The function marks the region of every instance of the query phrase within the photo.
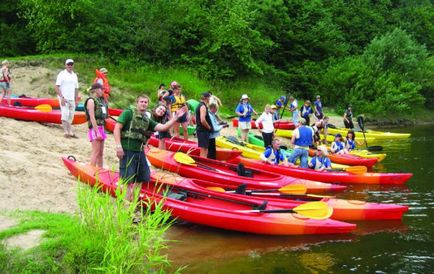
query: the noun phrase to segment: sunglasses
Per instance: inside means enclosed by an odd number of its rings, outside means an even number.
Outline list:
[[[69,66],[73,66],[75,64],[73,63],[68,63],[65,65]]]

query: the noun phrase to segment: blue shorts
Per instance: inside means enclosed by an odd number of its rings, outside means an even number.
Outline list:
[[[148,183],[150,180],[150,169],[145,155],[143,151],[140,152],[124,150],[124,157],[120,161],[120,177],[127,183]]]

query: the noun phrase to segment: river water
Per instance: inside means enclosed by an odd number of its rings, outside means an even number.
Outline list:
[[[351,273],[434,273],[434,207],[434,125],[428,125],[389,130],[396,132],[411,132],[413,137],[403,140],[386,141],[378,144],[383,146],[387,158],[374,169],[380,172],[412,172],[414,175],[404,187],[353,186],[337,197],[341,198],[362,199],[367,201],[404,204],[410,207],[402,221],[381,221],[357,222],[358,228],[355,233],[347,235],[289,236],[284,237],[251,235],[190,224],[179,224],[172,227],[169,235],[174,242],[170,243],[168,253],[174,267],[187,266],[183,273]]]

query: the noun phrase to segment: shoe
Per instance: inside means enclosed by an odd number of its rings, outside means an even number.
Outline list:
[[[66,138],[70,138],[71,136],[69,134],[65,133],[64,136]]]
[[[71,139],[72,138],[78,139],[78,138],[75,134],[71,134],[69,135]]]

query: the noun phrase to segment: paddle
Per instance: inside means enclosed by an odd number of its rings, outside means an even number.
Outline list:
[[[227,193],[234,193],[242,195],[261,196],[275,196],[285,198],[311,198],[315,199],[330,198],[334,198],[334,196],[318,195],[312,194],[298,193],[290,192],[290,190],[286,189],[282,193],[272,192],[276,190],[274,190],[249,190],[242,193],[241,193],[234,191],[226,191],[223,187],[213,186],[209,186],[211,187],[206,187],[207,189],[218,192]],[[300,186],[295,184],[294,184],[294,186]],[[278,189],[277,191],[279,191],[282,189]],[[306,186],[302,185],[300,185],[304,187]]]
[[[237,187],[237,189],[232,192],[239,194],[249,194],[253,192],[262,193],[270,193],[278,191],[284,194],[298,194],[302,195],[306,193],[308,188],[304,185],[298,184],[289,184],[278,189],[257,190],[246,190],[247,186],[247,184],[241,184],[241,185]]]
[[[344,171],[350,173],[359,175],[367,172],[367,167],[365,166],[350,166],[345,168],[339,169],[325,170],[329,172]]]
[[[296,213],[308,217],[312,219],[318,219],[320,220],[330,218],[333,212],[333,208],[329,207],[327,203],[319,201],[313,202],[308,202],[291,209],[274,209],[268,210],[264,209],[242,210],[237,210],[237,212],[250,213]]]
[[[276,127],[275,128],[274,133],[276,133],[278,128],[279,128],[281,120],[283,119],[283,116],[286,108],[289,101],[288,96],[289,98],[289,91],[286,95],[285,100],[285,104],[284,104],[282,112],[279,118],[279,120]]]
[[[192,158],[188,155],[184,153],[180,152],[176,152],[173,157],[176,162],[187,165],[192,166],[197,166],[206,169],[221,173],[228,174],[230,173],[228,173],[223,171],[197,162]]]
[[[363,134],[366,147],[367,150],[370,151],[381,151],[383,149],[382,146],[373,146],[369,147],[366,139],[364,125],[364,119],[361,115],[357,117],[357,121],[359,126],[362,131]]]
[[[51,112],[52,110],[52,106],[48,104],[40,104],[42,105],[38,105],[34,107],[34,109],[42,112]]]

